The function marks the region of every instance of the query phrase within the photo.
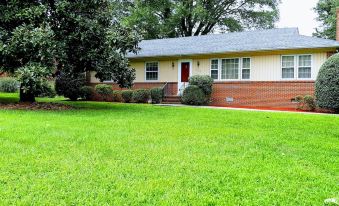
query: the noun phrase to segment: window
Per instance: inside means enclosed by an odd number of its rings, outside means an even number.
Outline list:
[[[311,55],[300,55],[298,59],[298,78],[311,78],[311,68],[312,64]]]
[[[218,80],[219,78],[218,72],[219,66],[219,61],[218,59],[215,59],[211,60],[211,78],[215,80]]]
[[[312,55],[293,55],[289,56],[282,56],[282,78],[285,79],[307,79],[311,78],[312,62]],[[297,71],[297,75],[295,75],[295,71]]]
[[[242,79],[250,79],[250,73],[251,63],[251,59],[249,58],[242,58]]]
[[[237,58],[235,59],[222,59],[221,77],[221,79],[238,79],[239,77],[239,59]]]
[[[158,62],[147,62],[146,65],[146,80],[149,81],[153,81],[158,80],[158,72],[159,74]]]
[[[295,59],[295,57],[293,56],[282,56],[282,78],[285,79],[289,79],[294,78]]]

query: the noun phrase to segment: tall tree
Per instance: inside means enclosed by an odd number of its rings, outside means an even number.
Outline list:
[[[37,75],[40,79],[36,81],[31,81],[30,74],[35,76],[34,72],[41,71],[41,69],[37,70],[36,68],[44,68],[46,71],[41,72],[44,74],[50,73],[53,65],[53,53],[55,45],[53,39],[54,35],[52,30],[46,22],[45,16],[47,9],[39,0],[23,0],[19,1],[11,0],[0,1],[0,71],[5,71],[10,73],[14,73],[20,71],[22,81],[20,87],[20,101],[33,101],[35,100],[34,96],[36,92],[42,89],[44,79]],[[29,72],[30,68],[34,68],[34,71]]]
[[[205,35],[219,29],[222,32],[229,32],[240,31],[245,29],[260,28],[270,28],[274,27],[274,23],[278,20],[278,5],[281,0],[135,0],[130,9],[131,14],[124,20],[125,24],[130,25],[135,25],[143,35],[145,39],[172,37]]]
[[[339,1],[337,0],[319,0],[319,1],[314,9],[318,15],[317,19],[321,24],[320,28],[316,28],[316,32],[312,35],[319,37],[330,39],[336,39],[336,8],[339,7]]]
[[[102,80],[111,79],[118,83],[122,87],[130,87],[134,79],[134,70],[129,68],[128,61],[124,56],[129,52],[137,52],[138,35],[133,30],[121,25],[118,20],[120,15],[116,10],[116,5],[120,5],[118,0],[6,0],[0,2],[0,70],[9,72],[13,72],[26,65],[32,65],[32,63],[37,63],[41,64],[39,68],[52,68],[56,65],[59,70],[70,75],[75,78],[85,72],[91,71],[95,71],[98,78]]]

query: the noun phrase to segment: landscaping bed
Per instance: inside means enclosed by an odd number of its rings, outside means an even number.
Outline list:
[[[40,103],[38,102],[34,102],[36,103],[0,103],[0,109],[13,110],[70,110],[75,108],[73,106],[57,103],[48,103],[44,102]]]

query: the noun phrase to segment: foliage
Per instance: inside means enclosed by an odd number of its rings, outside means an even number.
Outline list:
[[[0,78],[0,92],[13,93],[18,91],[19,86],[19,82],[13,78]]]
[[[94,91],[93,87],[89,86],[84,86],[80,88],[80,97],[85,100],[90,100],[92,97],[94,93]]]
[[[294,99],[298,102],[298,106],[297,108],[301,110],[308,111],[314,111],[316,108],[316,102],[314,97],[310,95],[306,95],[304,96],[298,96]]]
[[[122,93],[122,91],[120,90],[114,90],[113,93],[113,101],[116,102],[123,102]]]
[[[137,90],[134,90],[133,93],[132,99],[137,103],[148,103],[148,102],[150,98],[150,91],[146,89],[141,89]]]
[[[203,105],[207,103],[206,100],[206,96],[202,89],[195,85],[190,85],[185,89],[181,98],[181,100],[183,104],[192,105]]]
[[[339,54],[338,54],[331,56],[322,66],[319,71],[315,86],[315,94],[317,102],[317,105],[321,108],[334,110],[339,111]]]
[[[226,0],[211,0],[207,1],[193,0],[152,0],[148,1],[142,0],[138,0],[130,2],[130,14],[124,20],[124,25],[134,26],[139,29],[139,33],[143,35],[145,39],[151,39],[172,37],[205,35],[218,30],[224,32],[231,32],[254,28],[273,28],[275,23],[278,19],[278,8],[279,0],[254,0],[248,1],[236,0],[232,1]]]
[[[78,109],[66,111],[0,111],[1,145],[0,173],[6,182],[0,186],[0,197],[2,205],[26,205],[32,202],[37,205],[57,205],[71,203],[75,205],[106,205],[110,203],[117,205],[244,205],[283,205],[323,205],[325,199],[338,197],[338,150],[339,118],[334,115],[308,115],[279,112],[263,112],[177,107],[155,107],[139,104],[116,104],[97,102],[68,102],[60,99],[56,102],[73,106]],[[17,94],[0,94],[0,101],[11,99],[17,100]],[[104,192],[113,188],[115,192]],[[37,99],[54,102],[57,100]],[[257,191],[271,191],[265,194]],[[49,188],[55,188],[52,193]]]
[[[336,10],[339,6],[339,1],[337,0],[319,0],[319,1],[314,9],[317,14],[317,19],[321,24],[320,28],[317,28],[315,33],[312,35],[319,37],[336,40]]]
[[[135,78],[135,70],[128,67],[129,63],[125,56],[129,52],[136,52],[139,38],[136,32],[132,29],[120,24],[117,17],[122,13],[114,11],[119,8],[115,6],[118,2],[117,0],[94,0],[82,1],[76,0],[42,1],[38,0],[24,1],[7,0],[0,3],[0,71],[13,73],[19,69],[33,63],[38,63],[43,67],[50,70],[56,66],[58,70],[71,75],[71,77],[78,78],[79,75],[88,71],[93,71],[100,80],[111,79],[122,87],[131,87]],[[78,98],[78,95],[72,96],[72,100]]]
[[[99,84],[95,86],[95,92],[99,94],[106,102],[110,96],[111,97],[113,94],[113,90],[111,85],[103,84]]]
[[[80,89],[85,85],[85,77],[83,74],[75,76],[71,74],[66,73],[62,73],[56,77],[55,85],[55,89],[58,95],[63,96],[70,99],[70,100],[75,101],[79,98],[81,97],[81,93]]]
[[[35,101],[35,97],[43,94],[46,92],[50,91],[50,86],[48,83],[48,78],[50,74],[48,69],[38,64],[29,64],[29,65],[19,68],[16,73],[17,78],[20,83],[20,101],[26,102],[25,101],[33,102]]]
[[[56,93],[55,89],[53,87],[49,82],[45,81],[39,91],[38,90],[36,96],[38,97],[42,97],[55,98],[57,94]]]
[[[202,89],[205,95],[209,97],[212,93],[212,88],[214,80],[209,76],[207,75],[195,75],[189,78],[189,84],[191,85],[195,85]]]
[[[135,76],[135,70],[128,67],[129,63],[125,56],[128,52],[136,52],[139,38],[136,32],[132,29],[121,24],[117,21],[115,9],[116,1],[98,0],[77,1],[69,0],[63,0],[59,1],[49,1],[48,6],[51,11],[50,25],[58,41],[58,47],[57,60],[59,69],[65,72],[77,74],[89,71],[96,72],[96,77],[103,81],[109,79],[114,81],[121,87],[131,87]]]
[[[121,92],[121,94],[122,98],[125,103],[130,103],[132,101],[133,95],[133,91],[131,90],[125,90]]]
[[[158,104],[161,103],[161,102],[163,98],[163,94],[164,92],[162,88],[152,88],[150,91],[151,95],[152,103]]]

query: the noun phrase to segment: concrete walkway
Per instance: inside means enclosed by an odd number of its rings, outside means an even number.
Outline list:
[[[212,109],[227,110],[246,111],[250,111],[265,112],[284,113],[291,113],[300,114],[319,115],[331,115],[338,116],[339,118],[339,114],[323,113],[312,112],[292,111],[274,110],[263,110],[257,109],[241,108],[225,107],[207,106],[195,106],[179,104],[155,104],[155,106],[175,107],[184,107],[197,108]]]

